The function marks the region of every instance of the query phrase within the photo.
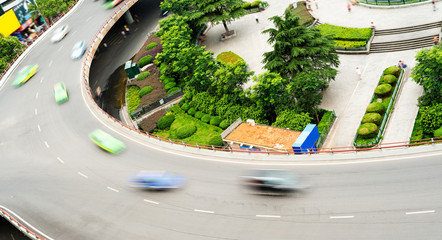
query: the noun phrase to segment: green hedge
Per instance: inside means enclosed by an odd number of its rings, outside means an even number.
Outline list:
[[[195,114],[195,118],[200,119],[204,116],[204,113],[200,111],[197,111]]]
[[[424,134],[433,134],[434,131],[442,126],[442,103],[441,103],[430,106],[420,108],[421,117],[420,121],[423,129]]]
[[[230,126],[230,124],[229,120],[225,119],[221,121],[219,125],[220,128],[224,130],[225,129]]]
[[[208,144],[210,145],[219,146],[223,146],[224,144],[222,139],[220,135],[214,135],[216,136],[212,136],[209,140]]]
[[[195,125],[191,124],[192,125],[185,125],[178,129],[176,133],[176,135],[178,139],[183,139],[191,136],[197,131],[197,127]]]
[[[146,72],[143,72],[137,75],[137,80],[142,80],[148,77],[148,75],[149,77],[151,73],[148,71],[144,71]]]
[[[385,111],[386,110],[383,104],[379,102],[374,102],[370,104],[369,104],[367,108],[366,107],[366,112],[371,113],[376,113],[383,114]]]
[[[194,116],[196,112],[196,109],[192,107],[188,110],[188,112],[187,113],[192,116]]]
[[[367,43],[366,41],[349,41],[339,40],[335,40],[336,46],[336,47],[345,48],[350,48],[365,47]]]
[[[379,83],[379,84],[383,84],[385,83],[389,84],[393,86],[395,85],[397,81],[397,77],[395,75],[387,74],[388,75],[383,75],[380,80]]]
[[[140,68],[141,68],[151,63],[153,59],[153,57],[149,55],[147,55],[143,57],[139,60],[138,64]]]
[[[386,68],[383,73],[383,75],[393,75],[397,77],[399,77],[400,72],[400,68],[397,66],[393,66]]]
[[[220,122],[221,124],[221,118],[219,116],[215,116],[210,119],[210,124],[215,126],[219,126]]]
[[[159,45],[159,44],[155,42],[151,42],[153,43],[148,44],[145,49],[148,50],[152,49]]]
[[[344,27],[327,24],[322,24],[316,27],[321,31],[322,35],[333,35],[334,40],[355,41],[365,41],[369,40],[372,34],[372,29],[370,28],[354,28]]]
[[[140,97],[139,96],[140,88],[137,86],[129,86],[127,89],[126,96],[126,100],[127,106],[129,113],[131,113],[135,110],[136,110],[139,105],[141,101]]]
[[[170,82],[166,84],[164,88],[167,90],[172,88],[176,86],[176,82]]]
[[[190,105],[187,103],[185,103],[181,105],[181,109],[185,111],[186,112],[188,112],[189,108],[190,110]]]
[[[378,127],[376,124],[372,123],[365,123],[361,125],[360,126],[357,131],[358,135],[363,138],[371,138],[375,137],[378,129]]]
[[[206,114],[201,117],[201,121],[205,123],[209,123],[212,117],[208,114]]]
[[[167,92],[167,94],[171,94],[176,92],[180,90],[180,88],[178,87],[172,87],[174,88],[170,88]]]
[[[385,83],[386,84],[382,84],[376,87],[374,91],[377,96],[380,97],[385,97],[391,95],[393,87],[389,84]]]
[[[171,114],[167,114],[169,115],[164,116],[158,120],[157,125],[158,128],[160,129],[164,129],[169,128],[175,119],[175,115]]]
[[[226,52],[223,52],[219,54],[216,58],[216,60],[220,61],[224,63],[228,63],[235,64],[239,62],[243,62],[245,63],[244,59],[241,58],[241,57],[234,53],[230,51]]]
[[[251,7],[251,3],[249,2],[245,2],[241,7],[244,9],[250,9]]]
[[[367,113],[363,116],[362,123],[372,123],[379,124],[382,119],[382,116],[378,113]]]
[[[442,137],[442,125],[439,129],[435,130],[433,134],[435,138],[436,137],[437,138],[438,137]]]
[[[145,95],[149,94],[151,91],[152,93],[153,87],[149,86],[147,86],[143,88],[139,91],[139,96],[140,98],[144,96]]]

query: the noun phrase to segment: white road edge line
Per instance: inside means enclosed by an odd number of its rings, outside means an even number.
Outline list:
[[[214,212],[215,211],[211,211],[196,209],[194,209],[195,212],[208,213],[213,214]]]
[[[35,111],[35,115],[39,114],[38,113],[37,109],[36,107],[34,113]]]
[[[57,157],[58,160],[63,164],[64,164],[64,161],[59,157]]]
[[[282,216],[276,215],[256,215],[256,217],[271,218],[279,218]]]
[[[158,204],[160,203],[158,202],[153,201],[145,199],[144,200],[144,201],[150,203],[159,205]]]
[[[347,219],[354,218],[354,216],[331,216],[328,218],[333,219]]]
[[[41,132],[41,128],[39,124],[36,126],[38,127],[38,131]]]
[[[47,148],[49,148],[49,143],[48,145],[47,141],[44,142]]]
[[[80,172],[78,172],[78,174],[85,178],[87,178],[89,177],[84,174]]]
[[[404,213],[407,215],[420,214],[434,213],[437,211],[433,210],[427,210],[423,211],[421,211],[409,212]]]
[[[38,99],[39,93],[40,92],[37,92],[35,97],[37,98],[35,99]]]
[[[106,188],[110,190],[118,193],[119,191],[116,189],[109,187]]]

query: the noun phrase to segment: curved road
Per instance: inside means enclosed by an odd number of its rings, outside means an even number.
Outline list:
[[[127,144],[127,150],[116,156],[108,154],[97,147],[87,137],[88,133],[96,128],[108,129],[92,115],[82,99],[79,77],[81,61],[71,61],[69,56],[72,45],[81,38],[90,42],[98,27],[109,15],[98,2],[83,1],[76,11],[62,21],[71,26],[71,31],[61,43],[51,44],[48,36],[37,44],[19,66],[34,63],[40,64],[40,71],[27,83],[18,89],[9,86],[17,71],[14,72],[0,91],[0,107],[2,114],[0,121],[0,141],[1,179],[0,204],[7,207],[53,239],[261,239],[440,239],[442,235],[440,227],[442,216],[442,191],[438,187],[442,179],[441,155],[405,158],[400,161],[384,161],[365,163],[306,165],[287,164],[279,166],[241,162],[208,161],[202,157],[172,154],[159,148],[152,148],[119,136]],[[283,168],[298,172],[311,188],[288,197],[262,196],[248,194],[235,183],[243,168]],[[164,169],[188,176],[189,184],[184,188],[176,191],[162,192],[149,192],[128,188],[126,180],[132,174],[143,169],[150,170]],[[52,86],[63,79],[69,91],[70,101],[58,106],[53,99]]]

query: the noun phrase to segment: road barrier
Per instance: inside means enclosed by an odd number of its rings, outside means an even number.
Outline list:
[[[32,239],[49,240],[50,238],[43,237],[42,235],[38,234],[34,231],[31,230],[30,227],[24,226],[28,224],[22,223],[9,213],[8,212],[7,210],[0,206],[0,215],[7,220],[27,236],[31,238]]]
[[[295,154],[292,149],[273,151],[266,150],[262,151],[251,152],[247,150],[235,149],[228,146],[217,146],[186,142],[175,140],[154,135],[148,133],[130,126],[111,116],[98,106],[95,101],[89,83],[89,74],[90,68],[94,55],[106,33],[108,32],[115,23],[137,0],[126,0],[116,7],[112,15],[103,23],[86,51],[86,56],[82,66],[82,81],[86,90],[90,103],[92,103],[95,109],[108,119],[116,123],[120,126],[140,135],[167,143],[207,150],[214,151],[237,152],[257,154],[269,154],[290,155]],[[359,149],[352,146],[347,147],[325,148],[319,148],[314,152],[307,150],[295,153],[298,154],[322,154],[349,153],[378,150],[382,151],[383,149],[406,148],[423,145],[442,143],[442,138],[434,138],[430,139],[425,139],[417,141],[411,141],[390,143],[386,143],[375,145],[371,145],[366,148]]]

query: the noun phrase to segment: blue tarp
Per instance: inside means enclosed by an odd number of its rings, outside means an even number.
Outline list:
[[[296,153],[300,154],[308,152],[309,150],[316,151],[315,144],[315,143],[319,137],[319,132],[316,126],[316,124],[308,124],[302,132],[300,136],[296,139],[295,143],[291,146],[296,155]]]

